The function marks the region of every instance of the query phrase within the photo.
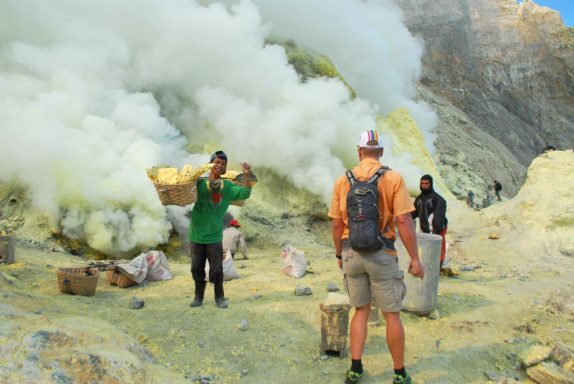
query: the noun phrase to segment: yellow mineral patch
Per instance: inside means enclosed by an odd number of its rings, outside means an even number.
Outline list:
[[[210,170],[213,164],[207,164],[194,168],[190,165],[184,165],[182,169],[179,173],[177,168],[166,166],[156,166],[146,169],[147,176],[154,184],[186,184],[196,180],[206,172]]]
[[[158,182],[162,184],[177,184],[178,172],[177,168],[163,168],[158,170]]]

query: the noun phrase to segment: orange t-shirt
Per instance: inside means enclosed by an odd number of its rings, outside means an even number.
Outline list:
[[[380,229],[383,236],[388,239],[396,240],[393,218],[414,211],[413,199],[411,198],[401,175],[389,169],[379,181],[378,187],[379,195],[379,210],[382,215],[380,222]],[[347,208],[347,195],[350,189],[350,185],[345,174],[336,180],[334,187],[331,205],[328,213],[329,217],[336,219],[343,219],[345,225],[342,239],[348,238],[349,234]],[[370,158],[366,158],[360,162],[359,166],[353,167],[353,172],[356,178],[363,181],[371,177],[382,166],[378,160]]]

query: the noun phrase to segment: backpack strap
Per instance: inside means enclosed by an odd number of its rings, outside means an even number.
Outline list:
[[[347,170],[346,172],[346,176],[351,186],[351,188],[354,186],[357,180],[352,170]]]
[[[367,182],[370,183],[375,184],[377,183],[379,178],[383,176],[390,168],[387,166],[381,166],[375,173]],[[352,188],[354,186],[357,180],[352,170],[347,170],[346,172],[346,176]]]
[[[375,173],[368,181],[368,183],[374,184],[378,184],[377,183],[380,177],[382,177],[390,168],[386,166],[381,166]]]

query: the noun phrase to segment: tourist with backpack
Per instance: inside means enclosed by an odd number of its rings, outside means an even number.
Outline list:
[[[351,367],[346,371],[345,384],[358,383],[363,374],[362,355],[367,334],[369,315],[373,299],[377,307],[381,309],[386,322],[387,344],[391,354],[395,371],[393,384],[408,384],[413,382],[404,367],[404,347],[405,341],[404,330],[400,317],[402,301],[406,293],[403,271],[399,269],[396,249],[394,245],[396,239],[394,219],[406,249],[411,259],[409,271],[413,276],[422,278],[424,274],[418,255],[416,238],[411,213],[413,209],[412,200],[401,175],[379,164],[383,153],[382,141],[377,131],[369,130],[361,134],[357,150],[360,164],[336,180],[333,193],[329,214],[332,219],[332,234],[339,266],[344,271],[344,284],[349,295],[349,303],[356,308],[350,327]]]

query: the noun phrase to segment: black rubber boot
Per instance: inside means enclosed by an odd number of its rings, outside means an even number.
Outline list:
[[[225,309],[223,308],[228,308],[228,305],[224,297],[224,294],[223,283],[218,283],[220,284],[214,284],[214,288],[215,300],[217,307],[220,308]]]
[[[206,287],[206,283],[204,282],[195,282],[195,296],[193,302],[189,305],[192,307],[197,307],[201,306],[204,298],[205,289]]]

